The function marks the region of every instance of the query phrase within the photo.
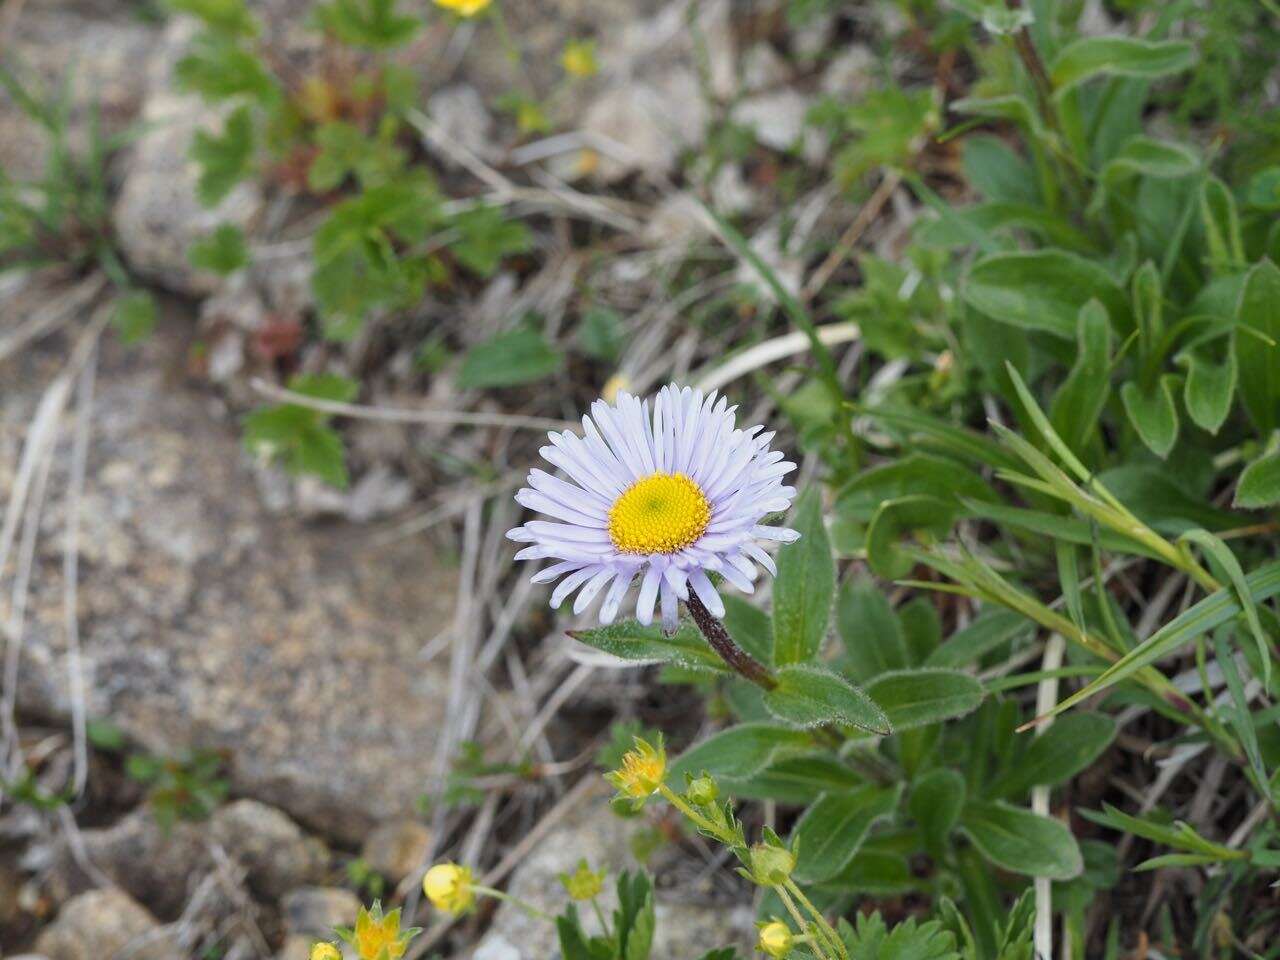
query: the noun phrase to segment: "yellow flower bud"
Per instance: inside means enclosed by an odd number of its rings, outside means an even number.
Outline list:
[[[312,948],[309,956],[310,960],[342,960],[342,956],[341,952],[333,943],[325,942],[317,942]]]
[[[461,17],[468,18],[484,11],[490,6],[492,0],[435,0],[437,5],[453,12]]]
[[[757,945],[757,949],[772,958],[785,958],[794,945],[794,938],[790,930],[783,922],[775,920],[761,926]]]
[[[589,900],[598,895],[603,888],[604,872],[591,872],[585,859],[580,860],[574,874],[560,874],[561,882],[571,899],[577,901]]]
[[[376,901],[370,909],[361,908],[350,941],[355,948],[360,960],[398,960],[405,954],[409,941],[420,931],[416,928],[402,931],[400,925],[401,910],[398,908],[384,915],[380,903]]]
[[[561,58],[561,64],[566,72],[573,77],[584,78],[594,76],[599,70],[594,42],[583,40],[572,40],[567,43]]]
[[[656,792],[665,780],[666,770],[666,755],[660,740],[657,748],[637,736],[634,740],[635,749],[624,754],[621,767],[605,776],[618,790],[620,795],[635,801],[641,802]]]
[[[472,886],[472,875],[469,868],[450,863],[436,864],[428,870],[423,881],[423,889],[426,896],[436,908],[448,913],[459,914],[467,911],[474,904],[475,896]]]

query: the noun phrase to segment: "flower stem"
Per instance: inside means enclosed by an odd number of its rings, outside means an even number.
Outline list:
[[[818,928],[830,941],[836,951],[838,956],[847,959],[848,954],[838,933],[827,921],[823,915],[809,899],[792,879],[788,878],[786,882],[786,889],[800,901],[813,917]]]
[[[806,921],[789,894],[786,888],[779,886],[774,888],[778,894],[784,905],[802,931],[811,929],[812,924]],[[812,934],[811,939],[811,945],[819,960],[828,960],[828,948],[825,938]]]
[[[686,605],[695,623],[711,646],[730,668],[749,681],[767,691],[775,689],[778,684],[771,671],[735,643],[721,621],[710,613],[695,592],[691,590]]]
[[[471,888],[475,893],[482,894],[504,902],[510,903],[531,916],[549,922],[555,921],[552,916],[534,907],[525,901],[499,890],[489,887],[476,885]]]

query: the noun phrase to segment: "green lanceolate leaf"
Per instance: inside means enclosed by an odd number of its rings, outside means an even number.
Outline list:
[[[1264,672],[1264,687],[1269,687],[1271,666],[1270,646],[1260,620],[1257,607],[1239,560],[1223,540],[1204,529],[1193,529],[1184,533],[1179,539],[1182,544],[1194,544],[1200,547],[1208,558],[1215,574],[1235,590],[1246,623],[1255,641]]]
[[[695,626],[687,622],[682,624],[673,635],[666,635],[661,625],[645,626],[633,620],[593,629],[569,631],[569,635],[581,642],[618,658],[639,663],[666,663],[693,670],[712,672],[723,672],[728,669]]]
[[[906,668],[911,662],[902,626],[883,592],[870,579],[858,578],[843,584],[838,598],[836,617],[838,631],[845,649],[846,672],[857,681],[864,682],[885,671]]]
[[[930,851],[937,856],[947,849],[949,835],[957,823],[966,801],[966,786],[964,778],[958,771],[947,767],[939,767],[921,776],[912,784],[909,802],[909,812],[919,826]]]
[[[1079,312],[1092,298],[1101,302],[1112,319],[1129,318],[1127,298],[1106,269],[1094,262],[1064,251],[1050,250],[1037,252],[998,253],[979,261],[970,271],[964,286],[964,297],[971,306],[996,320],[1025,329],[1043,331],[1064,339],[1075,340],[1077,333]]]
[[[1280,504],[1280,451],[1260,458],[1247,466],[1242,473],[1238,482],[1234,499],[1234,506],[1245,509],[1262,509]]]
[[[875,701],[854,684],[825,667],[815,664],[791,664],[779,668],[776,674],[777,686],[765,693],[764,702],[771,713],[780,720],[806,727],[830,724],[849,725],[878,735],[887,735],[892,732],[891,724]]]
[[[904,730],[936,723],[968,714],[981,704],[984,694],[983,686],[976,678],[959,671],[931,667],[895,671],[878,676],[868,684],[868,692],[883,710],[894,730]]]
[[[1017,612],[998,607],[984,607],[978,616],[966,627],[955,632],[927,658],[925,665],[933,667],[956,668],[978,663],[986,654],[1024,633],[1029,631],[1030,625],[1026,618]]]
[[[735,643],[758,660],[767,665],[773,663],[773,627],[769,615],[758,607],[739,596],[728,594],[722,597],[725,606],[724,625]]]
[[[1183,396],[1188,415],[1198,427],[1216,435],[1229,414],[1237,385],[1238,369],[1235,353],[1229,350],[1222,362],[1214,362],[1198,350],[1191,350],[1179,356],[1179,362],[1187,369]]]
[[[1051,423],[1066,444],[1077,454],[1082,454],[1086,444],[1097,428],[1098,421],[1110,395],[1111,361],[1111,325],[1104,306],[1098,300],[1092,300],[1079,311],[1077,323],[1077,359],[1067,378],[1054,396],[1050,417]]]
[[[823,522],[819,491],[811,487],[797,502],[791,524],[801,535],[799,540],[780,548],[777,561],[778,570],[773,594],[774,662],[780,666],[811,661],[819,655],[827,631],[835,585],[835,566],[830,542]]]
[[[900,784],[894,787],[866,786],[851,792],[834,793],[822,796],[807,809],[793,828],[792,841],[798,841],[799,860],[794,875],[798,882],[808,884],[829,879],[845,868],[858,851],[869,832],[877,822],[892,815],[898,805],[902,789]]]
[[[1112,76],[1153,79],[1171,75],[1187,69],[1196,61],[1195,48],[1189,42],[1177,41],[1158,42],[1120,36],[1083,37],[1065,46],[1053,60],[1049,68],[1051,81],[1057,94],[1097,76]]]
[[[1166,374],[1152,390],[1146,392],[1135,382],[1131,381],[1122,385],[1121,398],[1129,420],[1146,446],[1159,457],[1166,458],[1178,440],[1179,420],[1174,396],[1178,381],[1175,376]]]
[[[960,818],[960,827],[987,860],[1000,867],[1015,873],[1058,880],[1066,880],[1078,876],[1083,870],[1083,858],[1075,839],[1067,828],[1060,822],[1002,802],[968,802]]]
[[[1280,426],[1280,269],[1269,260],[1264,260],[1250,271],[1237,307],[1234,349],[1239,373],[1239,390],[1245,407],[1261,436],[1265,438]]]
[[[1008,771],[985,791],[986,796],[994,799],[1019,798],[1035,786],[1056,786],[1085,769],[1097,759],[1113,740],[1116,732],[1116,725],[1113,719],[1102,714],[1082,712],[1060,718],[1036,737],[1025,752]]]
[[[814,751],[812,737],[804,731],[774,724],[750,723],[729,728],[693,745],[672,764],[669,774],[670,781],[680,783],[685,773],[695,776],[704,771],[715,777],[730,780],[746,780],[784,759]]]

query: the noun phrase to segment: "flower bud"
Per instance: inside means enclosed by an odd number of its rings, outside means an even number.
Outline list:
[[[592,899],[600,893],[603,888],[604,872],[594,872],[589,869],[587,862],[583,859],[579,861],[574,874],[560,874],[560,880],[570,898],[575,901],[583,901]]]
[[[474,902],[475,896],[472,887],[472,875],[469,868],[450,863],[442,863],[433,866],[427,872],[423,881],[423,890],[428,899],[436,908],[448,913],[459,914],[468,910]]]
[[[309,960],[342,960],[342,953],[333,943],[325,942],[317,942],[311,949],[309,956]]]
[[[760,928],[757,949],[775,960],[786,957],[790,952],[794,944],[794,938],[789,928],[781,921],[776,920],[763,924]]]
[[[716,802],[719,794],[718,786],[713,778],[705,774],[691,781],[687,789],[686,795],[689,801],[698,806],[709,806]]]
[[[784,883],[795,869],[796,859],[793,853],[783,846],[758,842],[750,850],[751,872],[757,883],[772,886]]]

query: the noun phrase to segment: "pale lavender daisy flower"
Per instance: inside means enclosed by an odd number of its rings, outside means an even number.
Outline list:
[[[670,385],[661,390],[651,404],[621,391],[614,406],[600,399],[582,420],[584,437],[567,431],[549,434],[550,444],[540,454],[565,474],[566,480],[535,468],[515,498],[521,505],[555,520],[532,520],[508,532],[510,539],[530,545],[516,553],[516,560],[556,560],[534,576],[534,582],[560,581],[550,599],[554,608],[577,592],[572,610],[580,614],[603,592],[600,623],[613,623],[629,586],[639,577],[640,585],[635,611],[638,621],[649,624],[659,603],[665,625],[675,627],[678,600],[688,600],[690,588],[714,616],[722,617],[725,607],[707,573],[716,573],[743,592],[753,592],[758,564],[774,575],[777,569],[759,541],[792,542],[800,536],[795,530],[761,524],[764,516],[788,510],[796,491],[782,480],[796,466],[768,448],[775,433],[762,433],[763,427],[735,428],[735,411],[722,396]]]

